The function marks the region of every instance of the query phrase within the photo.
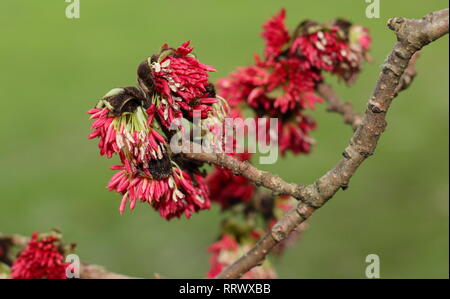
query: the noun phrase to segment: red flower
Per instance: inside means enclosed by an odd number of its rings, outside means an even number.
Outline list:
[[[208,247],[208,251],[211,252],[210,263],[211,267],[207,274],[207,278],[213,278],[217,276],[221,272],[223,268],[223,261],[219,261],[219,257],[222,251],[231,251],[233,252],[238,250],[238,245],[233,238],[225,234],[220,240]]]
[[[339,34],[339,30],[336,26],[328,30],[321,30],[311,34],[298,36],[291,46],[290,50],[291,54],[295,53],[301,57],[305,57],[306,61],[314,68],[328,72],[332,72],[338,63],[346,60],[349,53],[349,46],[344,39],[341,38]]]
[[[315,143],[314,139],[307,134],[316,127],[315,122],[311,118],[298,114],[294,121],[290,121],[283,123],[279,123],[279,136],[278,134],[279,142],[279,150],[283,156],[290,149],[294,154],[305,153],[310,153],[311,147]]]
[[[246,67],[239,67],[235,72],[231,73],[228,77],[219,79],[217,83],[217,86],[222,96],[226,98],[230,106],[233,107],[246,102],[249,96],[256,88],[264,86],[268,82],[269,74],[266,69],[257,65]],[[253,108],[256,104],[249,103]],[[270,106],[266,107],[270,109]]]
[[[100,154],[109,157],[117,153],[122,163],[111,168],[119,170],[110,180],[107,188],[123,195],[119,211],[122,215],[128,202],[132,210],[138,201],[147,202],[165,218],[170,219],[184,214],[189,218],[192,212],[208,209],[210,205],[208,188],[199,170],[200,165],[178,161],[174,154],[167,148],[168,144],[167,137],[173,121],[177,118],[184,117],[191,121],[197,111],[202,118],[207,118],[206,127],[210,132],[206,139],[214,145],[223,138],[219,125],[223,122],[223,118],[227,112],[222,98],[216,95],[214,86],[208,82],[208,73],[216,70],[199,62],[192,53],[193,48],[186,42],[176,49],[163,45],[160,53],[152,56],[139,65],[138,78],[139,87],[114,88],[102,98],[94,109],[90,109],[91,119],[95,119],[89,139],[99,138]]]
[[[243,202],[247,202],[254,195],[255,187],[250,181],[244,177],[235,175],[229,170],[221,167],[217,167],[207,178],[207,182],[209,187],[211,200],[220,204],[223,210],[233,205]],[[247,153],[242,154],[236,154],[237,158],[242,161],[247,161],[251,156]]]
[[[274,16],[268,21],[263,26],[264,30],[262,36],[266,41],[265,50],[265,54],[266,58],[274,58],[281,53],[283,48],[290,38],[288,31],[284,23],[286,13],[284,8],[278,14]]]
[[[275,96],[275,100],[272,100],[274,107],[283,114],[300,108],[301,109],[314,108],[315,103],[323,101],[318,96],[314,96],[314,91],[318,82],[322,80],[322,77],[316,72],[310,69],[306,68],[307,64],[303,61],[295,58],[281,59],[280,61],[271,63],[273,70],[268,82],[266,95]]]
[[[315,129],[316,125],[315,121],[309,117],[303,115],[297,110],[297,115],[293,114],[289,115],[289,117],[278,121],[277,135],[271,134],[270,130],[271,128],[269,119],[260,119],[258,122],[257,131],[258,141],[267,144],[278,141],[279,151],[282,155],[285,155],[287,151],[292,151],[294,154],[307,153],[311,152],[311,146],[315,144],[315,140],[309,136],[309,132]],[[264,135],[260,130],[266,131]]]
[[[87,138],[91,139],[99,137],[100,139],[98,146],[100,150],[100,155],[105,155],[109,158],[111,158],[113,154],[119,152],[119,148],[116,144],[116,133],[112,124],[114,117],[109,115],[109,108],[95,108],[88,111],[91,115],[90,119],[96,119],[91,126],[91,128],[93,131]]]
[[[356,25],[355,25],[351,27],[350,28],[349,36],[350,40],[350,47],[352,47],[355,51],[362,52],[360,53],[369,51],[371,47],[372,39],[368,29],[364,27]]]
[[[231,235],[224,234],[220,240],[210,246],[208,250],[211,254],[210,263],[211,267],[207,274],[207,278],[214,278],[225,268],[234,262],[242,255],[250,249],[249,245],[239,245]],[[269,279],[276,278],[276,273],[269,263],[266,260],[261,266],[255,267],[242,276],[243,279]]]
[[[370,48],[371,38],[366,28],[359,26],[355,26],[344,20],[339,19],[330,25],[320,25],[313,22],[305,22],[301,24],[298,31],[300,34],[295,40],[290,48],[290,54],[303,58],[314,68],[335,74],[346,81],[349,84],[353,82],[360,71],[363,60],[368,60],[367,52]]]
[[[53,279],[66,279],[66,268],[69,264],[64,262],[64,256],[60,247],[60,240],[58,236],[54,234],[46,235],[40,235],[37,233],[33,233],[32,237],[27,246],[20,254],[18,258],[13,262],[12,269],[11,278],[16,279],[38,279],[42,278]]]
[[[160,215],[168,220],[174,217],[179,217],[184,213],[188,219],[193,211],[194,212],[205,209],[209,209],[210,205],[208,190],[203,177],[197,174],[191,174],[172,166],[169,158],[165,158],[157,162],[155,161],[151,164],[149,169],[145,169],[136,174],[128,172],[124,165],[116,165],[111,168],[119,171],[111,179],[108,185],[109,190],[113,190],[123,195],[119,210],[122,215],[128,201],[130,209],[133,210],[138,200],[150,204],[155,210],[159,211]]]
[[[322,78],[318,73],[305,68],[307,66],[303,61],[292,58],[268,63],[257,60],[257,64],[254,66],[239,68],[227,78],[219,79],[217,86],[222,94],[228,101],[231,106],[235,106],[246,101],[248,105],[256,110],[268,115],[276,116],[287,113],[293,110],[299,109],[313,108],[315,103],[323,101],[322,99],[313,95],[316,85]]]
[[[284,24],[285,11],[282,10],[264,25],[263,37],[266,43],[264,60],[256,56],[254,65],[246,67],[240,67],[226,78],[220,79],[217,84],[219,91],[229,102],[232,107],[241,106],[245,103],[253,109],[257,117],[279,117],[279,140],[282,153],[289,150],[296,154],[309,152],[312,140],[307,133],[315,127],[311,120],[303,115],[303,111],[309,108],[313,109],[315,104],[323,100],[315,94],[319,82],[323,81],[322,72],[330,72],[337,75],[348,83],[352,82],[360,70],[360,65],[367,55],[366,53],[370,46],[370,36],[366,28],[355,26],[344,20],[336,20],[330,25],[322,25],[309,21],[301,23],[297,28],[294,35],[291,39]],[[292,121],[296,116],[299,121]]]
[[[143,165],[143,167],[148,168],[151,161],[161,159],[166,150],[166,141],[151,125],[153,120],[154,106],[151,106],[146,112],[139,105],[133,113],[125,113],[119,116],[110,116],[110,110],[107,108],[96,108],[89,111],[92,115],[91,118],[97,118],[91,128],[95,131],[89,135],[89,139],[100,137],[99,147],[101,156],[106,154],[109,159],[114,153],[119,154],[122,161],[129,167],[129,171],[136,171],[137,165]]]
[[[101,155],[106,155],[109,159],[114,153],[119,154],[123,161],[125,158],[131,166],[135,168],[137,164],[146,163],[152,159],[161,159],[164,152],[166,141],[153,127],[152,123],[154,118],[155,110],[154,105],[150,105],[147,110],[142,106],[147,105],[145,98],[141,95],[141,91],[133,87],[112,89],[98,104],[97,107],[88,111],[91,115],[90,119],[95,119],[91,127],[93,131],[88,138],[92,139],[97,137],[100,138],[99,145]]]
[[[168,128],[174,119],[184,117],[193,117],[193,110],[199,110],[201,114],[202,118],[206,118],[211,109],[211,104],[218,101],[215,96],[214,88],[208,81],[208,72],[212,72],[216,71],[213,67],[200,63],[191,53],[194,47],[189,47],[190,42],[186,42],[176,49],[171,48],[167,45],[163,45],[160,54],[153,56],[141,64],[138,72],[140,84],[144,90],[148,90],[152,95],[154,101],[156,101],[156,111],[159,117],[161,124]]]
[[[371,61],[371,57],[367,52],[369,51],[371,44],[371,37],[367,28],[360,26],[353,25],[349,29],[349,51],[348,59],[339,65],[335,71],[339,76],[345,80],[347,84],[352,84],[356,80],[357,76],[361,70],[361,65],[363,60]]]

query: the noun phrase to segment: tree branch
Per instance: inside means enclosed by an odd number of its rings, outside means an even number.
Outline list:
[[[409,62],[408,66],[402,76],[399,84],[397,87],[395,92],[398,93],[408,88],[417,74],[415,65],[416,61],[420,55],[421,51],[417,51],[412,57]]]
[[[330,112],[334,112],[338,113],[342,115],[344,119],[344,123],[348,124],[352,126],[353,130],[356,130],[358,126],[362,123],[362,118],[360,114],[354,111],[352,104],[349,102],[341,102],[335,92],[331,86],[325,83],[320,83],[317,89],[318,94],[328,102],[328,106],[327,110]]]
[[[80,278],[83,279],[134,279],[134,277],[132,277],[107,271],[104,267],[97,265],[96,265],[81,263],[80,270]]]
[[[306,186],[287,183],[278,177],[256,169],[247,163],[239,162],[223,154],[190,154],[189,157],[202,161],[216,164],[228,168],[234,172],[268,188],[300,199],[297,207],[288,212],[252,249],[220,273],[216,278],[238,278],[254,267],[262,263],[265,257],[274,246],[286,238],[292,230],[312,215],[316,210],[322,206],[341,188],[346,189],[350,179],[364,160],[373,154],[379,139],[387,125],[385,118],[392,101],[400,91],[409,86],[411,80],[404,80],[409,66],[414,54],[426,45],[448,33],[449,29],[449,13],[447,8],[427,15],[419,20],[414,20],[402,18],[393,18],[388,21],[388,27],[396,33],[397,41],[382,67],[382,71],[370,98],[364,115],[352,138],[348,147],[344,150],[343,157],[336,166],[312,184]]]
[[[258,169],[246,161],[242,162],[224,153],[185,153],[184,155],[188,158],[217,165],[228,169],[232,171],[234,175],[239,175],[245,177],[259,186],[263,186],[269,189],[274,193],[280,195],[289,195],[300,200],[301,196],[301,191],[304,186],[299,184],[295,184],[286,182],[276,175]]]

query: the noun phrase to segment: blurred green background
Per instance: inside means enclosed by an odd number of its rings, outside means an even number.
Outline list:
[[[66,240],[78,243],[77,252],[82,260],[106,266],[109,270],[134,276],[149,277],[155,272],[170,278],[202,278],[208,269],[207,247],[215,240],[221,216],[217,206],[193,216],[190,221],[174,219],[168,223],[146,205],[138,205],[136,210],[121,217],[118,212],[120,196],[106,191],[105,186],[113,172],[107,168],[112,162],[99,156],[96,142],[87,140],[90,124],[86,112],[110,88],[134,84],[136,66],[146,57],[157,52],[163,43],[174,45],[191,40],[201,61],[216,67],[219,71],[211,76],[213,80],[226,75],[237,66],[250,64],[254,53],[262,53],[261,24],[283,6],[287,9],[289,27],[293,29],[297,23],[305,18],[324,21],[337,17],[344,17],[369,28],[373,36],[373,63],[366,65],[358,81],[350,88],[331,79],[342,98],[353,102],[358,111],[362,111],[373,88],[381,64],[395,41],[394,34],[385,27],[387,19],[394,16],[418,18],[429,12],[447,7],[448,1],[381,1],[381,16],[378,20],[365,18],[366,3],[362,0],[328,1],[236,1],[153,1],[81,0],[81,19],[73,20],[65,18],[65,1],[1,0],[0,5],[0,84],[2,113],[0,119],[0,232],[30,235],[34,231],[47,231],[54,227],[62,230]],[[280,278],[363,278],[368,254],[375,253],[381,257],[381,277],[386,278],[422,278],[449,277],[448,248],[448,142],[448,36],[426,47],[417,64],[419,74],[413,85],[396,99],[388,116],[389,125],[375,153],[360,169],[346,192],[340,192],[312,218],[310,228],[301,240],[276,263]],[[318,143],[311,155],[298,157],[289,156],[276,164],[263,166],[290,181],[309,183],[336,164],[352,133],[338,115],[327,113],[323,104],[312,113],[320,127],[312,134]]]

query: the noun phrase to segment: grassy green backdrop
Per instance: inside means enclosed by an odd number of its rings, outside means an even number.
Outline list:
[[[336,17],[345,17],[370,28],[373,35],[373,64],[368,64],[356,84],[350,88],[332,80],[342,98],[351,100],[361,112],[373,88],[381,64],[396,39],[385,26],[387,19],[393,16],[417,18],[431,11],[444,8],[449,4],[445,0],[413,1],[381,1],[381,19],[366,19],[365,14],[366,3],[362,0],[328,1],[193,1],[81,0],[81,19],[71,20],[65,18],[65,1],[1,0],[0,5],[0,80],[1,106],[0,129],[0,231],[25,234],[57,227],[64,232],[66,240],[78,242],[78,253],[82,260],[107,266],[110,270],[134,276],[151,276],[154,271],[171,278],[186,277],[201,278],[208,269],[208,256],[205,249],[215,238],[220,216],[217,208],[193,216],[191,220],[164,221],[151,209],[143,205],[121,217],[118,212],[119,196],[104,189],[112,173],[107,167],[113,162],[99,157],[95,142],[86,140],[90,127],[86,112],[110,88],[134,84],[136,67],[143,58],[156,52],[163,43],[175,45],[191,40],[201,61],[216,67],[220,71],[212,76],[214,80],[229,73],[237,66],[252,63],[252,54],[262,52],[261,24],[282,7],[287,7],[289,28],[305,18],[323,21]],[[281,278],[364,277],[366,254],[375,253],[381,257],[381,276],[387,278],[448,277],[448,95],[448,36],[426,48],[417,64],[419,74],[413,85],[396,99],[388,118],[389,125],[375,154],[361,167],[347,191],[339,193],[311,219],[311,225],[304,237],[276,264]],[[280,174],[285,180],[309,183],[335,164],[352,133],[337,115],[326,113],[323,104],[313,114],[320,126],[313,134],[318,144],[311,155],[287,158],[264,168]]]

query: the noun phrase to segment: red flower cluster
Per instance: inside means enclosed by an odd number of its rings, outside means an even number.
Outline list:
[[[267,57],[272,56],[276,57],[281,53],[285,44],[289,42],[290,36],[288,31],[284,23],[286,15],[286,10],[282,9],[279,14],[276,15],[265,24],[264,23],[262,36],[265,40],[265,56]]]
[[[260,239],[263,234],[271,229],[286,213],[297,205],[297,200],[288,196],[274,196],[270,194],[260,193],[251,201],[242,202],[240,206],[236,206],[221,223],[221,239],[207,248],[211,252],[210,265],[210,269],[207,275],[208,278],[216,277],[226,267],[237,260],[240,256],[248,252],[251,248]],[[275,255],[281,255],[287,247],[289,247],[299,239],[308,226],[307,222],[304,222],[292,233],[284,240],[277,245],[271,252]],[[242,277],[244,278],[276,278],[276,273],[267,259],[261,267],[256,267]],[[230,208],[231,205],[238,203],[235,201],[221,201],[220,203],[224,209]],[[224,185],[226,189],[230,189],[225,181]]]
[[[110,180],[107,188],[123,195],[119,210],[122,215],[128,202],[130,209],[134,209],[137,200],[148,203],[167,220],[185,214],[187,218],[194,212],[209,208],[210,204],[208,188],[196,164],[179,162],[168,148],[168,138],[170,130],[180,129],[179,125],[173,126],[173,121],[178,118],[192,119],[194,111],[198,111],[202,118],[206,118],[222,108],[218,102],[213,85],[208,82],[208,72],[215,71],[212,67],[200,63],[191,53],[193,48],[187,42],[175,50],[164,44],[160,53],[152,56],[140,64],[138,71],[138,79],[139,87],[116,88],[107,93],[99,102],[96,107],[88,112],[94,120],[89,138],[99,138],[100,154],[110,158],[117,153],[122,163],[111,168],[118,171]]]
[[[222,209],[226,209],[236,204],[249,201],[255,191],[255,186],[247,178],[240,176],[236,176],[229,170],[216,166],[215,170],[207,177],[207,181],[210,192],[211,200],[221,204]],[[250,161],[250,154],[246,153],[241,154],[235,154],[234,156],[241,161]]]
[[[193,47],[189,47],[189,41],[176,49],[172,49],[167,45],[163,45],[159,56],[153,56],[139,66],[138,74],[139,76],[139,82],[150,94],[154,99],[154,95],[158,95],[155,99],[157,103],[157,110],[161,124],[169,129],[174,119],[182,117],[193,117],[193,110],[198,111],[202,118],[206,118],[211,110],[211,104],[215,103],[219,100],[216,97],[213,85],[208,82],[208,72],[213,72],[217,71],[213,67],[202,64],[191,54]]]
[[[207,274],[207,278],[214,278],[226,267],[230,265],[251,248],[251,243],[243,245],[237,243],[233,237],[225,233],[220,240],[210,246],[208,250],[211,254],[210,263],[211,267]],[[262,265],[254,268],[245,274],[240,278],[247,279],[273,279],[277,277],[276,273],[269,262],[266,260]]]
[[[132,87],[125,88],[116,88],[107,93],[95,108],[88,111],[91,116],[90,118],[95,120],[92,125],[93,132],[89,135],[89,139],[100,137],[99,145],[100,154],[111,158],[113,154],[119,154],[123,162],[126,163],[130,171],[136,171],[137,166],[141,164],[147,168],[150,160],[160,160],[165,152],[166,139],[154,129],[152,124],[155,112],[155,107],[152,103],[147,109],[144,109],[145,101],[145,97],[138,88]]]
[[[308,134],[315,126],[314,122],[303,114],[306,109],[313,109],[315,104],[322,101],[315,93],[318,84],[323,80],[322,72],[328,72],[336,74],[350,84],[355,78],[370,46],[370,36],[365,28],[358,26],[354,26],[343,20],[337,20],[330,24],[321,25],[313,22],[304,22],[299,25],[294,34],[290,36],[284,23],[285,11],[281,11],[264,25],[264,30],[262,35],[265,40],[264,58],[255,57],[255,64],[251,66],[238,68],[237,71],[218,81],[218,88],[220,92],[229,102],[231,106],[237,106],[243,104],[250,106],[255,112],[257,117],[277,117],[281,123],[278,132],[278,141],[283,155],[288,149],[296,153],[308,153],[313,140]]]
[[[202,176],[195,173],[190,176],[187,172],[175,167],[168,169],[167,176],[155,178],[156,174],[149,171],[154,168],[145,169],[143,174],[137,175],[130,179],[129,173],[123,165],[115,165],[111,168],[119,171],[111,179],[108,185],[108,190],[113,190],[123,195],[119,210],[121,214],[124,212],[126,204],[129,200],[129,205],[131,210],[134,208],[138,200],[149,203],[159,212],[161,216],[167,219],[174,217],[179,217],[184,213],[188,219],[192,212],[196,212],[203,209],[208,209],[210,205],[208,193],[208,188]],[[156,161],[150,162],[155,164],[167,162],[168,163],[167,158],[165,162]],[[171,166],[163,166],[168,168]]]
[[[353,82],[360,70],[360,66],[363,59],[367,57],[366,53],[370,48],[371,39],[367,29],[360,26],[352,26],[349,22],[340,19],[335,21],[329,26],[322,26],[313,22],[305,22],[300,25],[298,29],[299,36],[293,42],[289,50],[291,54],[305,57],[308,62],[313,68],[336,74],[348,83]]]
[[[49,279],[66,279],[66,268],[69,264],[64,262],[65,258],[61,246],[60,238],[56,234],[40,235],[38,233],[34,233],[26,248],[22,251],[18,257],[14,262],[12,266],[11,278],[16,279],[40,279],[44,278]]]

